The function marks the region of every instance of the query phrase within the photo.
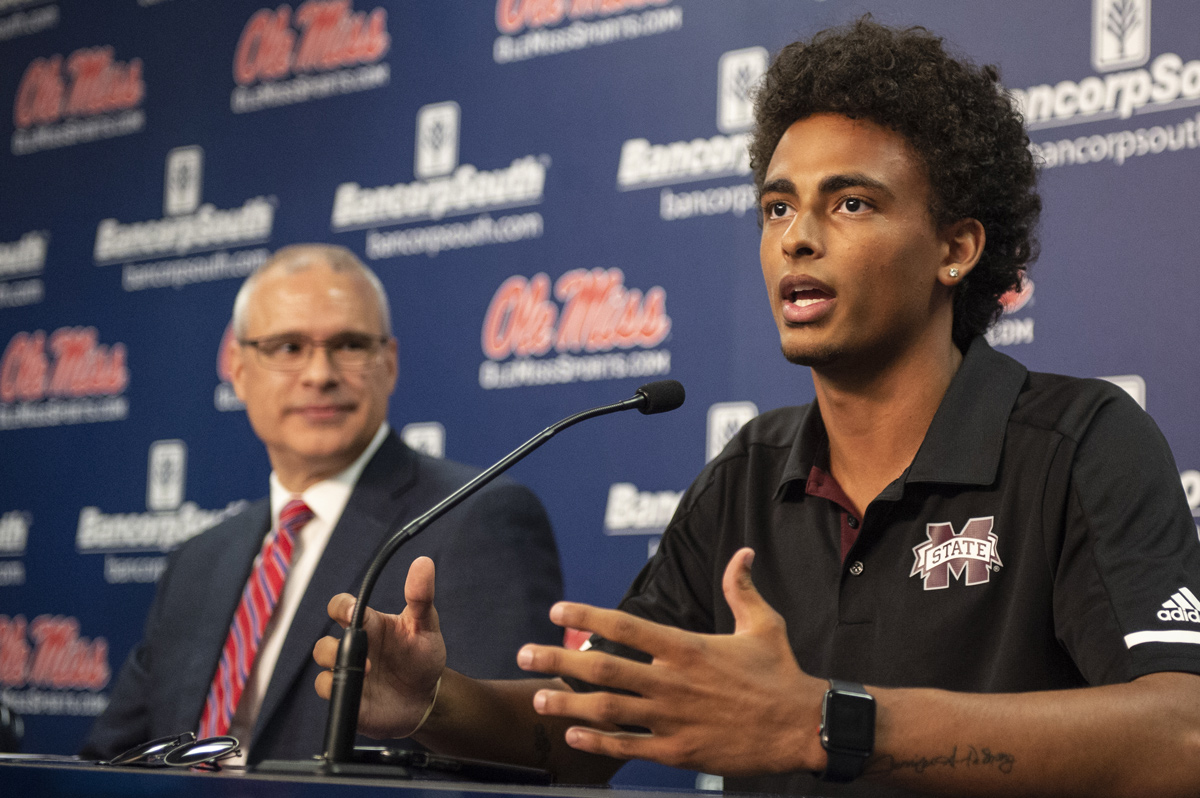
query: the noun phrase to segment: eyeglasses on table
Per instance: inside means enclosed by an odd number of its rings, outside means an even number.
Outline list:
[[[197,767],[214,770],[220,769],[219,762],[240,753],[240,741],[233,736],[220,736],[198,739],[192,731],[159,738],[138,745],[101,764],[108,765],[130,765],[146,767]]]

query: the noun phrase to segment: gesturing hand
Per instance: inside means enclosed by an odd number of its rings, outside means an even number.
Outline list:
[[[754,551],[742,548],[732,557],[723,576],[723,592],[737,622],[733,635],[695,634],[640,619],[623,612],[564,602],[552,607],[551,619],[561,626],[581,629],[650,654],[654,659],[649,665],[594,651],[573,651],[529,644],[517,656],[523,670],[574,677],[597,685],[631,691],[634,697],[607,692],[582,693],[542,690],[534,696],[534,709],[541,714],[581,719],[590,723],[645,727],[650,734],[602,731],[586,726],[571,726],[565,734],[566,743],[580,750],[624,759],[637,758],[724,775],[736,775],[824,768],[825,756],[818,739],[821,700],[827,683],[802,673],[788,644],[784,620],[760,596],[749,577]]]
[[[368,636],[368,660],[358,724],[358,732],[378,738],[407,736],[415,729],[433,699],[435,686],[445,667],[446,653],[434,603],[434,564],[428,557],[418,557],[411,565],[405,584],[406,609],[399,615],[390,615],[367,609],[364,615],[364,628]],[[348,594],[339,594],[329,601],[328,610],[329,616],[344,628],[350,623],[356,598]],[[320,666],[331,669],[335,664],[339,639],[324,637],[315,645],[313,657]],[[332,673],[328,670],[318,675],[315,685],[318,694],[327,700],[331,695]]]

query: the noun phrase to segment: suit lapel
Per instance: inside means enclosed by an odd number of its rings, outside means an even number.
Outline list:
[[[291,689],[295,681],[310,663],[315,642],[324,635],[333,634],[336,624],[327,617],[326,605],[333,595],[343,592],[356,593],[374,553],[392,531],[396,519],[409,512],[408,503],[400,498],[416,479],[416,456],[391,432],[364,469],[331,536],[298,607],[282,647],[255,725],[252,745]]]
[[[225,528],[204,541],[205,555],[212,558],[207,588],[198,592],[200,600],[195,606],[195,642],[191,649],[193,656],[188,667],[181,668],[178,690],[182,699],[174,703],[181,713],[178,729],[196,729],[203,709],[230,626],[255,558],[270,527],[270,506],[268,498],[255,503],[227,523]]]

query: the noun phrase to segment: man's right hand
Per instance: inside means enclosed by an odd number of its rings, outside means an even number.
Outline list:
[[[405,584],[406,609],[399,615],[389,615],[367,608],[364,615],[364,628],[368,636],[368,660],[358,724],[359,732],[375,738],[396,738],[408,736],[414,731],[434,699],[436,685],[445,668],[446,652],[434,603],[434,562],[427,557],[418,557],[411,565]],[[351,594],[338,594],[329,601],[327,614],[344,628],[350,624],[356,600]],[[315,661],[325,669],[333,669],[340,640],[325,636],[317,642],[313,654]],[[332,670],[326,670],[317,677],[315,684],[318,695],[329,700],[332,684]]]

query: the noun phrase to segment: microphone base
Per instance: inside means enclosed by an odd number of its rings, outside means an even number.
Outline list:
[[[413,775],[410,769],[404,765],[357,762],[329,762],[317,756],[310,760],[266,760],[252,768],[252,772],[288,775],[315,776],[337,776],[363,778],[386,778],[411,780]]]
[[[351,762],[331,762],[323,757],[314,757],[308,760],[267,760],[252,768],[252,772],[304,775],[476,782],[536,785],[547,785],[553,783],[549,771],[486,761],[438,755],[423,751],[365,746],[354,747]]]

